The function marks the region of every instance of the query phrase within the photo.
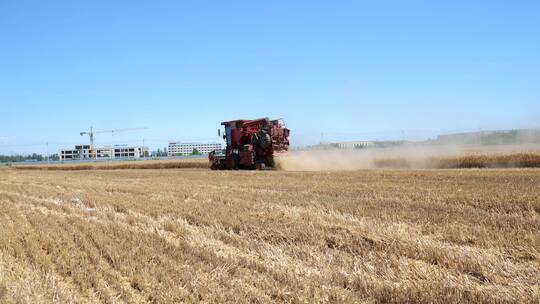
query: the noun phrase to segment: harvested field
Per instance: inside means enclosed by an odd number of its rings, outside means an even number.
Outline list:
[[[197,169],[57,171],[4,169],[0,173],[0,303],[131,302],[140,303],[221,302],[285,302],[302,303],[325,302],[444,303],[455,302],[512,303],[539,303],[540,296],[540,169],[372,170],[340,172],[221,172]]]

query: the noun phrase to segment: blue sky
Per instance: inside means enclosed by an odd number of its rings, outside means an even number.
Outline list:
[[[0,153],[46,152],[44,142],[50,142],[50,151],[88,141],[78,133],[92,126],[96,129],[144,127],[148,130],[96,136],[96,143],[142,143],[143,137],[152,148],[164,147],[169,139],[218,141],[216,130],[222,120],[267,116],[284,119],[292,131],[292,143],[299,145],[325,140],[400,138],[403,129],[407,138],[416,139],[454,130],[540,127],[540,1],[22,1],[0,1]]]

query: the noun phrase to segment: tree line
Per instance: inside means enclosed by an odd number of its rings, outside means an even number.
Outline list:
[[[48,157],[41,154],[33,153],[32,154],[24,155],[0,155],[0,163],[13,162],[35,161],[46,161]],[[49,160],[54,161],[59,160],[59,158],[58,154],[53,154],[49,156]]]

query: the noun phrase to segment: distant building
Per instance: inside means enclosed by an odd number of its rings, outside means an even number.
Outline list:
[[[511,144],[540,143],[540,130],[536,129],[518,129],[516,130],[505,130],[483,131],[449,134],[439,135],[433,143],[444,144],[469,144],[486,145]]]
[[[203,154],[207,154],[214,150],[222,149],[221,143],[189,143],[173,141],[168,142],[168,155],[170,156],[189,155],[193,154],[194,150],[195,150],[199,153]]]
[[[361,149],[365,148],[372,147],[375,145],[373,141],[351,141],[347,142],[343,142],[333,143],[337,148],[342,149]]]
[[[105,159],[136,159],[148,155],[148,147],[136,146],[128,146],[122,145],[108,146],[99,148],[91,149],[89,145],[75,145],[74,149],[60,150],[59,156],[60,160],[82,160]]]
[[[382,142],[372,141],[358,141],[336,142],[331,142],[325,141],[315,145],[303,146],[293,146],[289,149],[293,151],[296,150],[321,150],[336,149],[351,150],[362,149],[376,147]]]

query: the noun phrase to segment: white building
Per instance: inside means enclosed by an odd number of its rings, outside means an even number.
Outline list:
[[[351,141],[347,142],[339,142],[334,144],[340,149],[360,149],[364,148],[373,147],[374,146],[374,142],[370,141]]]
[[[207,154],[214,150],[218,150],[222,148],[220,143],[188,143],[173,141],[168,142],[168,152],[167,150],[169,156],[184,155],[189,155],[193,154],[194,150],[202,154]]]
[[[90,149],[90,145],[76,145],[74,149],[66,150],[61,150],[59,154],[60,160],[74,160],[97,159],[126,159],[145,157],[143,156],[149,155],[148,147],[137,146],[131,146],[119,145],[102,147],[100,148]]]

